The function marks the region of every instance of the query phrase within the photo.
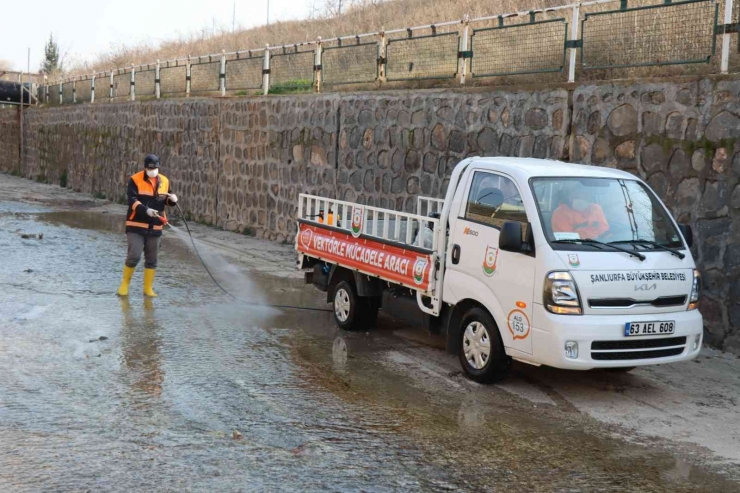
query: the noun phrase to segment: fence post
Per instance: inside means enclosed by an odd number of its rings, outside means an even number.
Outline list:
[[[265,47],[263,69],[263,95],[267,95],[269,93],[270,75],[270,57],[269,44],[266,44]]]
[[[109,102],[111,101],[114,95],[114,69],[111,69],[110,81],[109,90]]]
[[[18,78],[20,87],[20,96],[18,112],[19,118],[19,153],[20,169],[23,170],[24,159],[24,114],[23,116],[24,98],[23,73],[22,68]]]
[[[724,32],[722,42],[721,65],[721,74],[728,74],[729,63],[730,43],[731,34]],[[724,15],[724,19],[723,24],[727,25],[732,23],[733,5],[733,0],[725,0]]]
[[[579,14],[580,4],[576,4],[573,8],[571,27],[571,41],[577,41],[578,37],[578,27],[580,18]],[[568,80],[569,83],[575,82],[575,73],[577,52],[577,48],[571,48],[570,51],[569,65]]]
[[[61,79],[60,80],[58,89],[59,91],[59,104],[62,105],[63,103],[63,83]]]
[[[381,27],[381,30],[379,34],[380,38],[378,48],[378,81],[382,83],[386,81],[386,72],[387,40],[385,34],[384,27]]]
[[[190,97],[191,85],[191,57],[189,54],[187,59],[186,66],[186,97]]]
[[[160,99],[160,61],[161,60],[157,59],[155,70],[155,97],[156,99]]]
[[[72,83],[72,100],[73,104],[76,104],[77,100],[76,99],[76,80],[73,80]]]
[[[461,52],[465,53],[468,49],[469,27],[469,18],[467,14],[463,17],[462,23],[464,24],[462,41]],[[467,59],[464,55],[460,57],[461,63],[461,69],[460,84],[464,85],[466,80],[467,66]]]
[[[135,101],[135,68],[133,64],[132,65],[131,76],[130,97],[130,101]]]
[[[316,94],[321,92],[321,80],[323,67],[322,66],[322,39],[319,35],[317,42],[315,53],[315,60],[314,75],[315,79],[314,84]]]
[[[95,73],[92,74],[91,83],[91,99],[90,103],[93,104],[95,101]]]
[[[226,61],[225,50],[222,50],[221,60],[220,65],[220,71],[219,75],[221,96],[224,97],[226,94],[226,84],[225,86],[226,78]]]
[[[49,93],[48,84],[48,78],[46,74],[44,74],[44,104],[48,104],[48,97],[49,99],[48,91]]]

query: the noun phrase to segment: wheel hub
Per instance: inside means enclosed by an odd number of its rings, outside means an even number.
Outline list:
[[[350,299],[349,294],[344,288],[340,288],[335,294],[334,303],[334,308],[335,314],[338,320],[343,323],[346,322],[349,316],[350,308]]]
[[[485,367],[489,360],[491,348],[489,334],[484,325],[479,322],[475,321],[469,324],[466,328],[463,337],[463,348],[465,357],[468,363],[473,369],[480,370]]]

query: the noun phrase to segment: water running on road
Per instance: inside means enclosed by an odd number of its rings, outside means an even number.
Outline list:
[[[442,374],[425,356],[431,349],[393,335],[400,326],[388,320],[371,333],[346,333],[335,328],[330,314],[265,310],[229,302],[211,282],[191,252],[165,236],[157,279],[158,299],[144,299],[140,293],[141,273],[137,270],[128,300],[114,297],[125,250],[122,218],[68,213],[52,213],[0,202],[0,240],[5,268],[0,271],[0,477],[0,491],[323,491],[712,491],[737,491],[736,484],[654,446],[628,444],[580,414],[532,404],[499,389],[472,384],[458,374]],[[203,248],[216,269],[246,293],[262,294],[265,302],[316,302],[319,295],[287,281],[249,276],[247,285]],[[23,232],[44,233],[43,240],[20,238]]]

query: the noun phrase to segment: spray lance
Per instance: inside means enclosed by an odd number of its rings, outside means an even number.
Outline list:
[[[195,241],[184,214],[178,202],[175,202],[175,207],[177,208],[179,215],[185,226],[187,233],[190,238],[193,249],[200,262],[216,286],[228,296],[236,301],[249,305],[274,308],[299,310],[321,312],[331,312],[327,309],[288,305],[268,304],[258,303],[241,299],[236,297],[221,285],[213,275],[198,250]],[[164,216],[156,215],[162,222],[163,226],[170,225],[168,220]]]

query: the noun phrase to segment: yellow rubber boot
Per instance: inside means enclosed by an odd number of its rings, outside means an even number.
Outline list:
[[[120,285],[117,292],[117,296],[128,296],[129,289],[129,285],[133,274],[135,270],[135,267],[129,267],[124,265],[123,273],[123,277]]]
[[[145,268],[144,273],[144,288],[143,292],[145,296],[154,297],[158,296],[153,292],[153,283],[155,275],[156,269]]]

